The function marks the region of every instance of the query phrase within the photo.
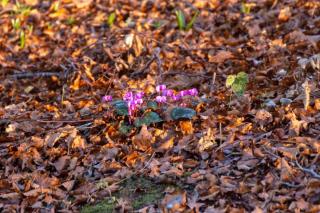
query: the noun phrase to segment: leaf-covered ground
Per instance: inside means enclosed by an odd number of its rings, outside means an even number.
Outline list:
[[[319,88],[320,68],[320,3],[316,0],[284,0],[221,1],[217,0],[169,1],[157,0],[130,1],[122,0],[76,0],[42,1],[38,0],[11,1],[1,0],[0,10],[0,212],[130,212],[136,210],[146,212],[320,212],[320,92]],[[162,84],[177,91],[196,87],[200,94],[194,98],[196,114],[193,118],[175,121],[168,119],[168,115],[173,106],[157,111],[163,121],[146,126],[123,129],[120,124],[128,121],[126,116],[118,116],[110,105],[101,101],[102,96],[107,95],[120,99],[128,90],[140,90],[150,97],[155,97],[155,86]],[[241,72],[248,73],[249,82],[245,90],[226,87],[227,77]],[[186,24],[194,22],[192,26],[178,27],[177,11],[185,16]]]

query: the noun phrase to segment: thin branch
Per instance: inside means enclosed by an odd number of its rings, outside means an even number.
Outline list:
[[[316,173],[313,169],[309,168],[306,168],[302,167],[302,166],[298,161],[296,157],[295,159],[296,164],[299,168],[299,169],[305,172],[310,174],[311,176],[315,178],[320,179],[320,174]]]
[[[9,76],[9,78],[18,79],[27,79],[32,78],[45,77],[49,77],[56,76],[61,77],[62,75],[62,73],[54,72],[23,72],[19,73],[16,73]]]

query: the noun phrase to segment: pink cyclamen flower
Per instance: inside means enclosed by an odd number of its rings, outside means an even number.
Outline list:
[[[174,101],[182,100],[180,99],[182,98],[180,94],[176,94],[178,95],[173,95],[172,98]]]
[[[160,91],[166,90],[166,85],[162,85],[164,84],[156,86],[156,91],[158,92],[162,92]]]
[[[139,105],[143,103],[143,99],[136,99],[132,101],[137,105]]]
[[[179,95],[182,97],[189,95],[189,91],[187,90],[183,90],[179,92]]]
[[[169,89],[170,90],[164,90],[162,91],[162,95],[165,96],[172,97],[174,95],[174,91]]]
[[[129,101],[133,99],[133,92],[129,91],[131,92],[124,93],[126,94],[124,95],[123,100],[128,101]]]
[[[161,103],[163,103],[167,101],[167,100],[166,96],[157,96],[156,98],[156,102]]]
[[[198,90],[195,88],[191,88],[193,89],[188,90],[188,94],[192,96],[197,96],[198,94]]]
[[[144,95],[144,92],[139,92],[135,94],[134,98],[138,99],[142,99]]]
[[[105,95],[107,96],[103,96],[102,99],[103,102],[108,102],[112,101],[112,96],[110,95]]]
[[[134,111],[136,110],[136,106],[137,106],[135,102],[136,101],[128,101],[128,112],[129,116],[132,116]]]

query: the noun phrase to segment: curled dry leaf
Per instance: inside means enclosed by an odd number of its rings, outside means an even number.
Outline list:
[[[291,16],[291,11],[290,7],[286,7],[282,9],[281,8],[278,18],[280,21],[288,21]]]
[[[286,158],[281,158],[281,176],[280,174],[281,180],[282,180],[286,182],[290,182],[293,178],[294,174],[294,172],[292,168],[285,159]]]
[[[209,61],[215,63],[222,63],[229,59],[235,58],[234,57],[234,55],[229,51],[222,50],[218,51],[214,56],[213,54],[209,52],[208,58],[209,56]]]
[[[135,135],[132,139],[132,141],[135,147],[140,150],[142,151],[146,151],[150,148],[153,141],[153,137],[151,133],[148,130],[147,126],[145,125],[143,125],[138,135]]]
[[[188,121],[190,120],[186,121],[179,121],[179,123],[181,131],[184,135],[188,135],[193,134],[194,129],[192,123],[192,121]]]

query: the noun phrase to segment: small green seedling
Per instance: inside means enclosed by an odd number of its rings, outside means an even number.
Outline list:
[[[109,27],[113,26],[114,22],[116,18],[116,15],[114,11],[113,13],[112,13],[108,16],[107,23]]]
[[[59,0],[53,3],[53,11],[56,12],[58,11],[61,3],[61,0]]]
[[[247,15],[250,14],[251,10],[251,4],[246,3],[242,2],[241,5],[241,11],[242,13]]]
[[[74,17],[69,17],[66,21],[67,25],[74,25],[76,21]]]
[[[183,12],[184,11],[178,10],[176,10],[175,13],[176,17],[179,30],[183,30],[186,31],[190,30],[193,26],[199,14],[199,11],[196,11],[196,12],[191,19],[186,25],[186,21],[185,16]]]
[[[15,13],[23,16],[27,16],[29,15],[31,11],[31,7],[20,3],[19,4],[18,0],[14,7],[14,11]]]
[[[32,25],[27,25],[28,36],[29,34],[30,36],[33,32],[34,26]]]
[[[14,30],[18,31],[21,27],[21,22],[19,18],[15,18],[17,19],[11,19],[11,23]]]
[[[163,27],[163,22],[161,21],[153,21],[151,25],[153,27],[156,29],[159,29],[162,25]]]
[[[20,42],[20,47],[22,50],[25,46],[25,44],[26,38],[25,33],[22,29],[22,31],[20,31],[20,36],[19,34]]]
[[[248,82],[249,82],[247,73],[243,72],[240,72],[236,75],[228,75],[228,76],[226,80],[226,86],[227,88],[231,87],[232,91],[238,96],[242,96],[244,93]]]

